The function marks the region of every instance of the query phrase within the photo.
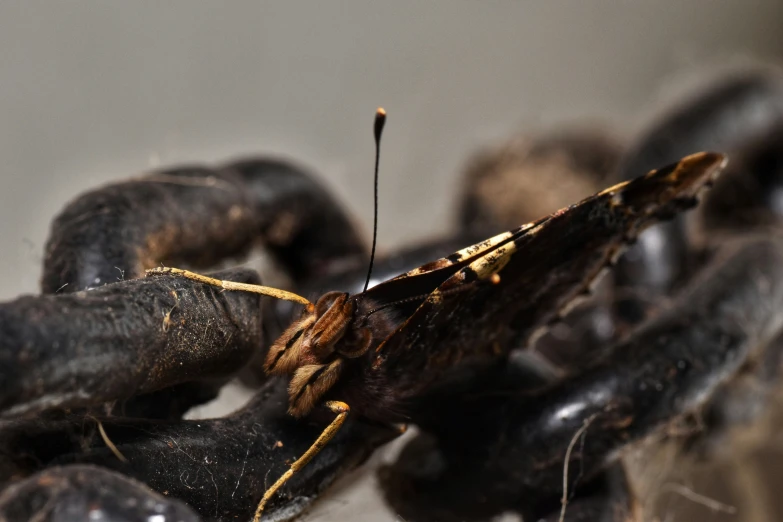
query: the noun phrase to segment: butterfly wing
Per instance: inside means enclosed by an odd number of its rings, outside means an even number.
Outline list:
[[[620,254],[629,243],[646,227],[695,206],[698,193],[714,180],[727,161],[723,154],[699,153],[685,158],[679,162],[608,189],[538,221],[495,238],[472,253],[455,254],[453,263],[429,270],[411,272],[414,277],[441,271],[441,276],[448,274],[403,323],[377,348],[371,371],[383,373],[384,379],[409,394],[414,395],[445,370],[469,359],[495,360],[509,350],[529,343],[535,331],[558,318]]]
[[[512,231],[503,233],[457,251],[449,256],[430,262],[378,284],[357,297],[363,300],[371,301],[376,304],[390,304],[400,301],[414,301],[419,297],[417,305],[421,303],[432,291],[436,289],[450,277],[473,261],[500,245],[508,241],[523,230],[532,227],[536,224],[531,223]]]

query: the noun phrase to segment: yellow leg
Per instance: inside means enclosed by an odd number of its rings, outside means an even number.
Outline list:
[[[146,270],[146,275],[159,274],[169,274],[176,275],[202,283],[233,291],[241,291],[260,294],[278,298],[278,299],[291,301],[311,307],[314,306],[307,299],[291,292],[270,287],[259,285],[250,284],[216,279],[186,270],[168,267],[158,267],[152,269]]]
[[[346,403],[338,401],[329,401],[324,404],[332,411],[337,414],[336,418],[330,423],[316,440],[305,453],[290,466],[289,470],[280,477],[271,487],[267,489],[257,507],[253,522],[259,522],[266,504],[279,488],[298,471],[308,464],[311,459],[320,452],[327,443],[332,439],[344,422],[350,408]]]

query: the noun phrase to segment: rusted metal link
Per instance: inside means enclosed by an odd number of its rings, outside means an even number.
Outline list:
[[[228,416],[217,419],[160,421],[114,417],[98,417],[108,438],[126,460],[121,462],[99,434],[95,417],[80,415],[7,421],[0,427],[0,485],[52,466],[78,463],[96,465],[114,470],[143,482],[154,490],[185,502],[207,520],[250,519],[265,489],[308,447],[330,420],[328,412],[322,411],[302,422],[287,414],[288,403],[285,382],[276,379],[267,383],[246,407]],[[287,518],[299,513],[335,480],[365,460],[374,449],[399,435],[401,431],[383,426],[369,425],[349,416],[346,424],[312,464],[306,467],[289,482],[266,509],[275,518]]]
[[[367,257],[365,245],[358,231],[336,201],[312,175],[286,162],[261,159],[247,159],[214,169],[201,166],[186,166],[153,172],[134,180],[112,184],[85,194],[70,203],[53,222],[45,253],[42,289],[44,293],[73,292],[115,281],[121,277],[129,279],[142,275],[144,270],[161,264],[182,264],[198,268],[209,267],[224,259],[246,254],[252,246],[261,243],[297,282],[317,278],[330,270],[332,264],[352,259],[363,266]]]
[[[173,276],[164,275],[121,282],[78,293],[22,297],[0,306],[0,416],[8,417],[50,409],[95,406],[106,402],[117,401],[196,379],[225,377],[238,371],[262,345],[261,296],[245,293],[231,293]],[[252,283],[259,280],[253,271],[233,270],[220,273],[221,277]]]
[[[97,466],[85,465],[72,465],[49,468],[0,492],[0,520],[12,522],[19,521],[57,522],[67,520],[80,521],[87,520],[101,522],[148,522],[161,521],[200,522],[200,517],[182,502],[156,493],[140,483],[122,475]]]

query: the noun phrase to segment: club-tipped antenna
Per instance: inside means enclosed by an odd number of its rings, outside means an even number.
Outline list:
[[[386,119],[386,111],[379,107],[376,112],[374,123],[374,136],[376,148],[374,174],[374,208],[373,231],[373,236],[369,266],[368,272],[363,292],[367,290],[371,278],[376,248],[377,238],[378,216],[378,196],[379,174],[380,142]]]

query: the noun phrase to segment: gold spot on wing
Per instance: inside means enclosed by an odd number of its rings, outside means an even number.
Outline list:
[[[610,205],[614,208],[625,204],[622,193],[626,188],[637,187],[640,182],[645,183],[652,180],[670,188],[670,192],[665,199],[670,199],[672,195],[688,190],[691,186],[700,187],[706,182],[707,184],[715,180],[727,163],[727,157],[721,154],[706,152],[701,152],[684,157],[675,163],[648,172],[643,176],[620,183],[599,192],[596,196],[611,196]],[[703,180],[705,171],[708,175],[707,180]],[[660,180],[653,180],[659,176]]]
[[[478,259],[470,264],[469,268],[473,270],[480,279],[492,278],[498,272],[509,262],[512,256],[517,250],[516,243],[512,241],[496,249],[490,253]]]
[[[700,152],[685,157],[678,162],[672,172],[667,177],[676,185],[682,183],[686,183],[692,178],[700,177],[704,171],[709,170],[709,181],[714,181],[725,167],[729,161],[727,155],[710,152]],[[652,171],[644,177],[651,177],[655,175],[657,171]]]
[[[427,263],[421,266],[416,269],[419,273],[423,273],[428,272],[451,265],[451,264],[446,258],[442,258],[435,261]]]
[[[422,274],[433,270],[436,268],[440,268],[444,266],[448,266],[452,263],[440,263],[447,260],[443,259],[437,262],[433,263],[428,263],[422,267],[416,268],[408,272],[403,276],[413,276]],[[436,264],[438,266],[432,266]]]
[[[436,305],[441,303],[443,301],[443,297],[441,291],[437,289],[436,288],[427,298],[427,302],[431,303]]]
[[[461,261],[480,253],[508,239],[514,235],[517,231],[509,231],[495,236],[463,249],[456,252],[453,256],[457,258],[457,262]]]
[[[610,195],[614,196],[614,193],[619,191],[623,189],[627,185],[631,182],[630,181],[626,181],[617,184],[605,189],[595,195],[597,197],[606,195]],[[647,175],[649,175],[657,171],[653,171]]]
[[[449,256],[414,269],[406,273],[406,276],[413,276],[429,272],[439,268],[459,263],[492,248],[496,245],[533,226],[533,223],[522,226],[515,230],[502,233],[460,250]]]

